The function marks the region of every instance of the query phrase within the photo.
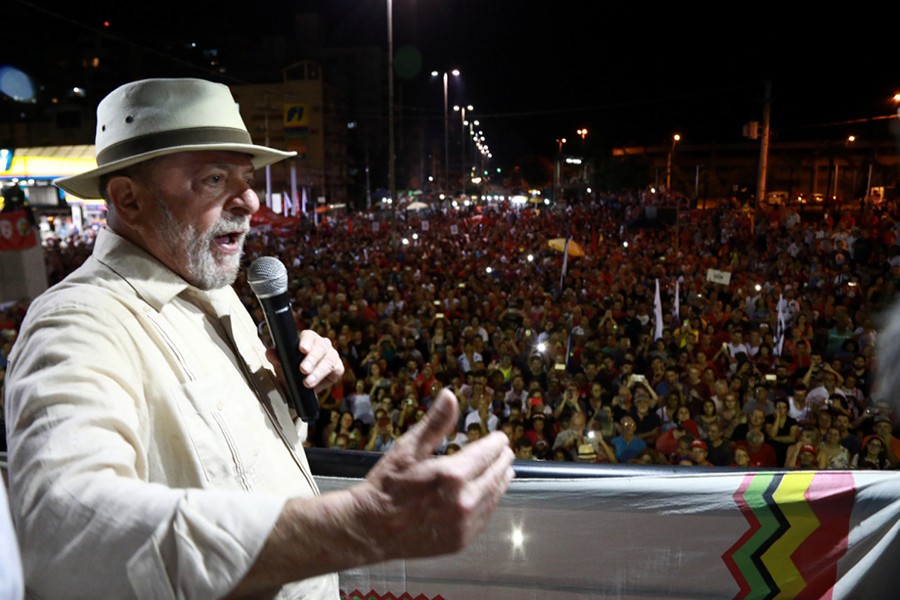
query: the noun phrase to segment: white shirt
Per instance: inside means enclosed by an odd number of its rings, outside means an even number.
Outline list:
[[[788,415],[792,417],[801,423],[807,420],[809,409],[809,405],[808,398],[802,409],[796,405],[794,396],[789,396],[788,399],[789,406]]]
[[[6,420],[9,432],[10,501],[20,544],[28,594],[42,598],[216,598],[226,594],[248,573],[289,496],[310,497],[318,494],[301,445],[306,432],[293,424],[252,319],[231,287],[205,292],[191,287],[152,257],[107,229],[100,231],[91,258],[63,282],[44,293],[31,304],[11,355],[6,381]],[[336,574],[285,586],[276,598],[339,598]]]
[[[483,359],[481,354],[473,351],[472,361],[471,364],[465,353],[460,354],[457,359],[460,368],[463,372],[467,373],[471,371],[476,363],[480,363],[483,364]]]
[[[743,353],[750,357],[750,350],[748,346],[743,342],[737,345],[732,344],[731,342],[727,342],[727,348],[731,356],[734,357],[739,353]]]
[[[354,420],[358,420],[368,425],[372,425],[374,422],[373,408],[370,395],[366,393],[356,393],[347,397],[346,402],[347,407],[352,411]]]
[[[807,396],[807,404],[812,410],[817,411],[821,409],[824,404],[825,400],[829,398],[833,394],[837,394],[847,398],[844,392],[841,388],[835,387],[833,392],[829,392],[823,384],[808,391]]]
[[[463,430],[464,432],[468,430],[468,426],[472,423],[482,424],[480,411],[474,409],[470,409],[465,418]],[[487,427],[487,431],[490,432],[496,431],[499,424],[499,418],[491,411],[488,412]]]
[[[20,600],[24,598],[24,587],[22,567],[18,544],[10,516],[5,484],[0,481],[0,598],[7,600]]]
[[[514,405],[521,408],[523,412],[527,411],[527,406],[528,392],[524,389],[518,392],[511,389],[506,394],[504,398],[504,402],[506,405],[505,412],[505,416],[509,416],[509,407]]]

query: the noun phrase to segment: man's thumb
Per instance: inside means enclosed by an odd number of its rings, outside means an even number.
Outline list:
[[[456,429],[457,417],[459,410],[457,397],[448,389],[444,388],[438,394],[418,426],[409,432],[419,438],[418,443],[428,447],[431,452],[439,445],[447,435]]]

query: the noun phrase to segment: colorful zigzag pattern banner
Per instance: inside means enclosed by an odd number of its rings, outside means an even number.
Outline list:
[[[830,598],[832,589],[837,580],[837,563],[847,550],[851,511],[855,500],[855,488],[852,475],[823,477],[813,472],[765,473],[747,475],[733,498],[750,525],[746,534],[731,547],[722,557],[740,587],[737,599],[752,598]],[[817,503],[816,498],[829,497],[828,503]]]

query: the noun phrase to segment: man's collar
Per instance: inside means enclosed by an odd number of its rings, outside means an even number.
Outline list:
[[[205,292],[194,288],[156,258],[109,228],[104,228],[99,231],[93,250],[93,256],[128,282],[142,299],[158,311],[175,298],[189,289],[193,289],[197,294],[204,296],[213,304],[218,305],[215,312],[225,314],[231,303],[230,298],[233,293],[229,286]]]
[[[188,283],[147,252],[110,229],[104,228],[99,231],[93,250],[94,257],[125,279],[146,302],[158,310],[188,287]]]

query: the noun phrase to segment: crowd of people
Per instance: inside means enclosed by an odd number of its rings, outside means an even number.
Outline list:
[[[376,212],[334,216],[282,230],[260,227],[247,242],[245,264],[262,255],[278,256],[288,267],[296,323],[329,338],[346,364],[343,381],[320,395],[321,413],[306,442],[310,446],[382,452],[424,415],[438,391],[450,386],[461,404],[459,424],[438,450],[449,454],[493,430],[506,431],[517,458],[582,462],[830,469],[891,469],[900,464],[900,439],[894,436],[895,414],[872,387],[878,318],[894,301],[900,273],[900,227],[894,207],[809,216],[789,207],[768,207],[758,212],[728,201],[706,210],[682,210],[677,227],[641,218],[658,196],[637,192],[601,195],[568,207],[516,208],[503,203],[478,210],[439,210],[379,217]],[[60,280],[91,252],[90,239],[81,237],[45,245],[50,283]],[[3,361],[28,304],[7,305],[0,320]],[[234,286],[266,336],[264,315],[242,276]],[[585,252],[564,255],[547,242],[567,236]]]

